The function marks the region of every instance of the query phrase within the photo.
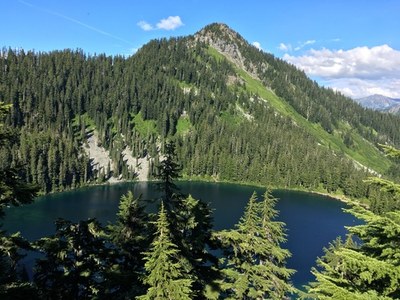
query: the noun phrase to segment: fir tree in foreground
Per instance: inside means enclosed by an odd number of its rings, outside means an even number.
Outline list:
[[[149,287],[146,294],[136,298],[141,300],[154,299],[192,299],[192,289],[191,291],[192,280],[189,279],[184,266],[186,264],[185,260],[181,255],[176,245],[172,242],[170,232],[166,211],[162,202],[156,225],[157,229],[154,240],[149,251],[145,253],[145,269],[147,272],[147,276],[144,281]]]
[[[276,201],[270,194],[265,193],[263,201],[257,202],[257,196],[254,192],[247,205],[243,216],[236,226],[236,229],[228,230],[216,233],[216,237],[220,240],[224,253],[221,266],[223,274],[223,279],[221,283],[221,288],[227,299],[284,299],[287,295],[295,290],[289,281],[294,271],[285,267],[285,261],[290,255],[289,251],[281,248],[280,244],[285,241],[284,227],[284,223],[272,220],[277,216],[277,212],[274,208]]]
[[[108,291],[106,286],[109,282],[109,275],[116,267],[116,263],[112,245],[106,242],[105,235],[101,226],[96,220],[92,219],[74,224],[68,221],[60,219],[56,221],[56,233],[52,236],[43,238],[35,243],[38,250],[42,252],[45,256],[36,261],[36,271],[34,277],[34,281],[38,288],[41,298],[48,299],[80,299],[107,298]]]
[[[212,290],[216,290],[212,283],[218,277],[220,272],[217,268],[218,260],[210,251],[214,246],[211,241],[213,224],[212,216],[212,212],[208,204],[201,200],[194,199],[191,195],[187,196],[181,193],[178,187],[174,182],[180,175],[180,166],[176,159],[175,144],[172,140],[165,144],[165,150],[164,159],[158,168],[160,182],[159,187],[163,194],[162,199],[170,227],[171,240],[178,248],[181,254],[186,260],[187,264],[186,269],[189,274],[189,278],[193,281],[192,290],[194,299],[203,299]]]
[[[109,226],[110,232],[110,237],[112,241],[119,249],[119,260],[118,269],[114,272],[112,285],[114,290],[120,295],[130,298],[143,294],[144,288],[140,278],[144,270],[143,251],[149,247],[151,240],[149,217],[145,211],[145,207],[140,205],[140,197],[136,199],[130,190],[127,194],[122,196],[120,200],[119,209],[117,215],[117,220],[115,224]]]
[[[28,241],[23,238],[18,232],[11,235],[6,234],[4,231],[0,230],[0,299],[11,299],[15,300],[20,299],[37,299],[36,290],[28,280],[26,274],[20,269],[19,262],[25,256],[22,252],[22,250],[30,250],[32,249]]]
[[[326,252],[325,256],[317,260],[320,268],[311,270],[316,278],[316,282],[311,283],[308,289],[308,295],[304,298],[319,299],[335,299],[339,300],[356,299],[400,299],[400,211],[386,213],[381,216],[375,214],[359,206],[355,206],[348,211],[365,222],[365,224],[347,228],[350,233],[359,237],[361,245],[357,245],[351,242],[333,244]]]
[[[396,210],[378,215],[366,209],[356,205],[347,211],[363,221],[363,224],[347,228],[351,235],[357,236],[360,241],[360,245],[348,241],[344,244],[337,242],[330,247],[322,258],[318,259],[319,268],[311,270],[317,280],[307,287],[308,294],[303,298],[344,300],[351,299],[400,299],[400,211]],[[367,182],[381,187],[385,192],[390,192],[394,198],[400,195],[400,185],[380,178],[372,178]],[[390,147],[383,147],[390,157],[400,158],[400,151]]]

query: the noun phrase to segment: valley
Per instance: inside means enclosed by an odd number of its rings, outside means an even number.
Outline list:
[[[80,49],[44,51],[4,48],[0,52],[0,216],[11,214],[10,232],[0,230],[0,298],[15,299],[70,299],[286,299],[300,297],[315,299],[395,299],[399,297],[399,235],[400,187],[396,182],[400,177],[400,119],[399,115],[367,109],[336,90],[322,86],[293,64],[262,50],[258,43],[250,43],[224,23],[212,23],[189,35],[155,38],[144,44],[131,55],[89,54]],[[154,26],[143,21],[137,24],[145,31],[159,30],[167,22],[180,22],[180,17],[170,17]],[[53,14],[103,35],[107,33],[61,15]],[[23,257],[31,252],[38,257],[28,258],[32,271],[27,272]],[[312,255],[305,259],[291,260],[292,252]],[[270,192],[291,196],[280,203]],[[180,191],[180,185],[199,195],[199,199]],[[329,195],[349,201],[345,204],[317,194]],[[43,223],[49,216],[55,219],[55,228]],[[17,232],[18,228],[34,235],[28,239]],[[297,221],[286,233],[286,228],[293,220]],[[279,215],[288,205],[290,213]],[[280,48],[290,51],[291,47],[281,44]],[[36,230],[28,224],[45,227]],[[350,218],[343,217],[342,207]],[[16,207],[35,202],[32,206]]]
[[[397,128],[400,122],[397,117],[365,110],[344,96],[319,86],[294,67],[268,54],[259,51],[226,25],[217,23],[207,26],[194,35],[176,39],[151,41],[130,58],[98,56],[86,56],[83,52],[67,50],[44,53],[3,51],[2,62],[2,99],[14,104],[6,123],[22,133],[21,142],[3,151],[4,162],[14,163],[18,160],[25,165],[25,180],[39,185],[44,193],[116,179],[131,180],[141,164],[144,172],[139,172],[141,181],[151,179],[165,140],[172,139],[176,141],[179,158],[186,178],[216,178],[222,181],[268,184],[276,187],[291,188],[301,187],[305,189],[345,194],[361,198],[367,197],[362,181],[369,173],[385,175],[394,165],[376,145],[388,143],[396,146],[399,140]],[[101,168],[95,167],[102,156]],[[93,153],[95,144],[102,146]],[[43,86],[43,82],[51,82],[50,86]],[[91,145],[90,154],[86,145]],[[46,140],[44,147],[39,146]]]

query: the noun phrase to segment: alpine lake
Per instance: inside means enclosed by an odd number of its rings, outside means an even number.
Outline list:
[[[290,250],[292,256],[287,262],[287,267],[295,269],[296,273],[292,277],[293,284],[299,288],[315,279],[310,272],[311,268],[316,265],[316,259],[324,254],[323,249],[338,236],[345,237],[346,231],[345,226],[359,224],[359,220],[342,210],[347,204],[326,196],[311,193],[283,190],[274,190],[271,195],[279,199],[275,208],[280,212],[277,221],[286,222],[287,242],[281,246]],[[13,207],[6,210],[6,216],[3,222],[3,228],[10,233],[21,231],[22,236],[32,241],[54,233],[55,229],[54,221],[58,218],[64,218],[75,222],[92,218],[96,218],[104,225],[115,221],[119,203],[120,197],[131,189],[135,196],[142,195],[142,199],[155,199],[158,195],[155,183],[138,182],[88,187],[72,191],[59,193],[38,197],[33,204],[20,207]],[[213,210],[214,230],[231,229],[238,222],[251,195],[255,191],[260,199],[265,192],[264,188],[231,184],[184,181],[177,183],[182,192],[209,203]],[[34,256],[28,255],[24,262],[31,270],[34,263]],[[148,205],[151,211],[155,211],[158,205],[153,203]]]

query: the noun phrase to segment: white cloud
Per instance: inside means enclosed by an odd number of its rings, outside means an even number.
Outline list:
[[[356,99],[376,94],[384,95],[385,96],[395,98],[400,98],[400,92],[398,87],[400,86],[400,79],[393,78],[391,79],[384,79],[374,80],[354,78],[344,78],[340,79],[331,79],[320,82],[325,86],[333,88],[333,89],[341,92],[345,95]]]
[[[315,43],[317,42],[314,40],[308,40],[302,43],[299,43],[301,44],[293,49],[296,51],[298,51],[305,47],[305,46],[314,44]]]
[[[251,44],[259,50],[262,50],[261,44],[258,42],[256,41]]]
[[[315,40],[309,40],[303,43],[304,47],[306,45],[310,45],[315,43],[317,41]]]
[[[287,61],[302,69],[310,76],[321,78],[322,84],[335,88],[352,97],[359,97],[377,93],[396,98],[400,98],[400,51],[394,49],[386,45],[382,45],[370,48],[366,47],[359,47],[348,50],[331,50],[327,49],[317,50],[310,50],[305,55],[299,56],[294,56],[286,54],[282,57]]]
[[[161,19],[155,26],[143,20],[137,23],[138,26],[145,31],[149,31],[158,29],[167,30],[175,30],[175,29],[184,25],[180,17],[178,16],[169,16],[169,17],[165,19]]]
[[[145,21],[141,21],[137,23],[138,26],[145,31],[149,31],[154,29],[152,25]]]
[[[280,43],[278,47],[278,49],[285,52],[298,51],[309,45],[315,44],[316,42],[316,40],[308,40],[304,42],[298,42],[296,47],[292,46],[292,44],[288,43]]]
[[[278,49],[279,49],[285,52],[288,52],[292,50],[292,48],[291,44],[280,43],[278,47]]]
[[[184,25],[179,16],[169,16],[168,18],[160,20],[157,24],[156,27],[159,29],[169,30],[173,30]]]

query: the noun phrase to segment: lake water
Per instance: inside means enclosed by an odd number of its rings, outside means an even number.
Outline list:
[[[346,232],[343,226],[358,224],[357,220],[352,216],[342,211],[346,204],[324,196],[296,191],[276,190],[272,194],[279,199],[276,207],[280,212],[277,220],[285,222],[288,236],[288,241],[283,246],[291,251],[292,256],[288,261],[288,267],[298,270],[292,278],[294,285],[299,288],[314,278],[309,270],[314,266],[317,257],[323,255],[323,248],[338,236],[344,237]],[[49,195],[38,198],[33,204],[22,207],[8,209],[2,227],[10,232],[20,231],[24,237],[31,241],[53,233],[55,229],[54,220],[59,217],[65,218],[75,222],[89,218],[95,217],[104,224],[115,221],[120,197],[129,190],[133,190],[135,195],[143,194],[143,199],[150,199],[157,196],[154,183],[126,183],[114,185],[90,187],[68,192]],[[251,194],[256,191],[260,198],[266,189],[230,184],[195,182],[180,182],[179,186],[182,192],[189,194],[196,198],[209,202],[214,212],[214,229],[231,229],[238,221]]]

